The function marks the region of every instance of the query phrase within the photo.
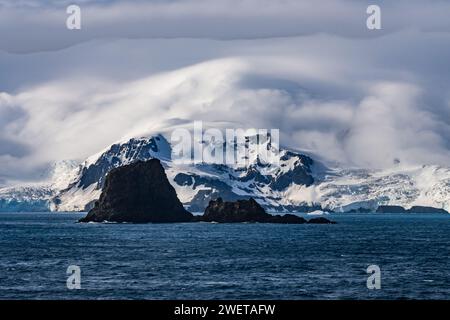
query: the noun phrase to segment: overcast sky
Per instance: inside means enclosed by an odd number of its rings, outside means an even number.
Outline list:
[[[296,0],[120,1],[74,1],[0,0],[0,184],[37,179],[44,167],[53,161],[67,159],[81,160],[123,137],[166,130],[171,124],[195,120],[226,121],[242,127],[277,128],[281,130],[281,144],[295,149],[311,151],[326,160],[339,162],[348,166],[383,168],[392,166],[396,158],[405,164],[431,164],[448,165],[450,157],[450,18],[450,1],[401,1],[322,0],[313,2]],[[78,2],[82,11],[82,30],[66,30],[66,5]],[[374,2],[382,9],[382,30],[367,30],[366,25],[366,7]]]

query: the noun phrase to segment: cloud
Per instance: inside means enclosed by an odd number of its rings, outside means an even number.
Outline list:
[[[11,31],[0,35],[0,47],[9,52],[0,52],[0,174],[0,180],[37,180],[44,165],[56,160],[83,159],[122,138],[166,130],[174,125],[199,120],[242,127],[281,128],[281,143],[290,148],[306,150],[327,161],[338,161],[344,165],[364,167],[390,167],[396,158],[405,164],[448,164],[450,145],[450,74],[445,70],[450,51],[450,30],[447,18],[442,18],[449,5],[446,1],[433,1],[431,5],[416,1],[382,2],[383,31],[370,34],[365,28],[365,1],[328,0],[315,7],[307,6],[305,1],[257,2],[252,0],[223,2],[215,1],[138,1],[134,3],[121,1],[87,2],[82,5],[85,30],[74,34],[60,27],[65,21],[64,4],[31,0],[19,2],[4,1],[0,15],[0,27]],[[425,16],[418,16],[414,10],[422,11]]]
[[[24,145],[20,142],[17,142],[13,140],[2,138],[0,138],[0,145],[1,147],[0,152],[0,156],[10,156],[15,158],[22,157],[28,154],[29,153],[29,149]]]
[[[287,37],[325,33],[348,37],[371,38],[411,28],[428,32],[450,32],[450,25],[447,14],[450,10],[450,2],[443,0],[435,0],[430,3],[417,0],[377,1],[382,10],[382,30],[374,32],[366,28],[366,9],[374,1],[364,0],[323,0],[313,5],[307,0],[176,0],[164,1],[160,0],[94,1],[89,0],[59,1],[45,1],[29,0],[25,1],[3,0],[0,4],[0,30],[9,30],[0,34],[0,49],[22,53],[62,49],[77,44],[95,39],[108,38],[183,38],[220,39],[224,40]],[[82,10],[82,31],[70,31],[66,29],[66,7],[70,4],[78,4]]]
[[[449,120],[440,116],[448,110],[448,104],[433,109],[427,102],[445,100],[434,92],[434,72],[417,77],[415,66],[404,62],[397,64],[396,69],[377,66],[378,61],[390,64],[387,53],[382,50],[370,55],[370,48],[376,47],[394,50],[412,37],[420,35],[406,33],[369,41],[362,47],[359,42],[329,36],[267,40],[227,42],[204,40],[159,40],[152,55],[128,62],[135,66],[151,61],[158,66],[153,73],[137,80],[105,79],[101,67],[82,74],[69,72],[63,68],[55,80],[36,84],[12,94],[2,94],[2,119],[6,119],[0,136],[13,137],[17,141],[30,146],[32,151],[20,155],[19,149],[0,174],[11,176],[11,169],[21,165],[20,175],[27,176],[41,168],[44,164],[55,160],[82,159],[125,137],[167,130],[167,126],[183,121],[201,120],[210,122],[231,123],[238,127],[281,128],[281,144],[296,149],[306,149],[329,161],[337,161],[346,165],[369,167],[390,167],[397,158],[406,164],[445,163],[449,156]],[[104,46],[112,47],[108,41],[74,49],[78,53],[85,51],[70,68],[90,69],[94,66],[86,57],[105,51]],[[115,60],[128,55],[126,48],[148,48],[145,40],[119,40],[113,46],[122,49],[107,58],[109,66],[116,67]],[[182,46],[185,54],[194,58],[162,67],[157,61]],[[198,46],[210,48],[208,53],[197,53]],[[37,54],[41,58],[56,57],[53,53]],[[315,53],[318,45],[325,49],[319,54]],[[65,58],[70,50],[59,53]],[[443,35],[440,40],[444,42],[448,37]],[[433,100],[427,96],[432,91]]]

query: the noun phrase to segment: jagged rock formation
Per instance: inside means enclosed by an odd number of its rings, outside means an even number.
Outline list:
[[[118,222],[147,223],[150,222],[158,223],[175,222],[187,222],[192,221],[193,215],[185,210],[182,204],[178,198],[174,189],[168,180],[160,161],[155,158],[146,162],[140,161],[121,167],[114,169],[106,176],[105,183],[102,193],[98,202],[96,202],[95,207],[79,222],[101,222],[105,221]]]
[[[254,199],[244,200],[238,200],[234,202],[224,202],[221,197],[216,200],[210,201],[206,209],[202,218],[203,221],[212,222],[226,222],[230,223],[239,222],[264,222],[271,217],[265,211]]]
[[[323,217],[316,217],[318,218],[313,218],[308,221],[308,224],[334,224],[337,222],[331,221]]]
[[[210,222],[229,223],[249,222],[270,223],[295,224],[300,224],[308,222],[303,218],[291,214],[287,214],[282,216],[278,215],[271,215],[265,212],[265,210],[252,198],[248,200],[238,200],[234,202],[224,202],[220,197],[216,200],[211,200],[203,216],[199,218],[202,221]],[[316,218],[310,220],[310,223],[333,223],[325,218]]]

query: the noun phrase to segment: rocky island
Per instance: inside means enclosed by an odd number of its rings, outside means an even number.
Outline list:
[[[221,197],[216,200],[211,200],[208,205],[203,216],[201,217],[201,221],[209,222],[228,223],[248,222],[271,223],[284,223],[299,224],[307,222],[304,218],[289,214],[283,216],[277,215],[276,216],[266,213],[264,209],[252,198],[248,200],[239,200],[232,202],[224,202]]]
[[[412,206],[411,208],[407,209],[401,206],[395,205],[382,205],[377,208],[376,212],[379,213],[432,213],[447,214],[449,213],[445,210],[441,208],[437,208],[425,206]]]
[[[268,223],[291,224],[316,223],[323,224],[334,223],[326,218],[314,218],[308,221],[305,219],[292,214],[278,215],[274,215],[268,214],[252,197],[248,200],[239,200],[232,202],[226,202],[219,198],[216,200],[212,200],[206,209],[204,215],[199,218],[202,221],[208,222],[229,223],[249,222]]]
[[[205,211],[204,215],[199,218],[201,221],[210,222],[227,223],[248,222],[271,223],[296,224],[309,223],[325,224],[335,223],[323,217],[317,218],[313,218],[308,221],[304,218],[292,214],[278,215],[272,215],[266,212],[262,206],[252,198],[248,200],[239,200],[231,202],[223,201],[221,197],[216,200],[211,200]]]
[[[105,221],[116,222],[148,223],[189,222],[193,220],[193,215],[185,209],[177,196],[175,190],[168,180],[163,167],[158,159],[153,159],[146,161],[138,161],[131,164],[114,169],[107,175],[102,193],[99,200],[95,204],[94,208],[90,210],[85,218],[80,219],[80,222],[101,222]]]
[[[251,222],[287,224],[301,224],[305,223],[328,224],[332,222],[323,217],[307,220],[292,214],[278,215],[268,214],[253,198],[231,202],[224,201],[220,198],[210,201],[203,215],[195,217],[185,209],[178,198],[175,190],[168,180],[163,167],[158,159],[153,159],[146,161],[138,161],[131,164],[114,169],[106,176],[105,183],[100,199],[95,204],[94,208],[89,211],[86,217],[82,218],[78,222],[106,222],[158,223],[193,222],[209,222],[228,223]]]

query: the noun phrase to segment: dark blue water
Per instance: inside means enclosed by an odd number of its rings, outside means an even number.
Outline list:
[[[450,299],[450,215],[395,215],[391,214],[369,215],[335,215],[331,217],[340,223],[333,225],[216,224],[201,223],[181,224],[78,224],[74,222],[84,214],[50,214],[0,213],[0,299],[244,299],[446,299]],[[366,268],[373,263],[381,267],[381,290],[369,290],[366,286],[367,275]],[[69,290],[66,286],[66,270],[69,265],[78,265],[81,269],[81,290]]]

